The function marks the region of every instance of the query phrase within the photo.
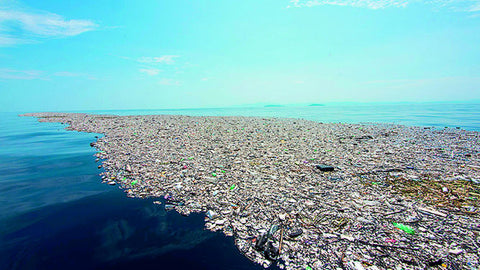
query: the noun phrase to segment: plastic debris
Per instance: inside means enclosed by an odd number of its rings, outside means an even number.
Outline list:
[[[268,241],[268,242],[266,245],[265,251],[264,254],[266,259],[271,260],[273,261],[278,259],[279,251],[277,247],[275,247],[272,241]]]
[[[464,252],[463,251],[463,250],[459,248],[454,248],[456,249],[450,249],[449,252],[451,254],[458,255]]]
[[[210,210],[206,212],[206,216],[210,219],[214,219],[219,216],[218,215],[216,212],[215,212],[211,210]]]
[[[295,238],[301,235],[302,233],[303,235],[303,230],[301,228],[297,228],[299,229],[296,229],[290,232],[288,235],[290,238]]]
[[[418,207],[418,211],[422,212],[423,213],[431,214],[443,217],[445,217],[448,215],[444,213],[436,210],[429,207]]]
[[[440,129],[383,124],[364,124],[320,123],[306,120],[253,117],[209,117],[156,115],[144,116],[129,116],[45,113],[31,115],[40,117],[40,121],[69,123],[67,129],[105,134],[94,142],[96,158],[101,162],[103,183],[113,181],[124,190],[127,196],[142,198],[165,198],[165,209],[175,211],[185,216],[196,211],[205,213],[205,229],[220,232],[235,238],[234,242],[240,252],[249,259],[265,267],[274,263],[285,269],[428,269],[432,267],[478,269],[480,265],[478,234],[480,230],[480,136],[478,132],[452,128]],[[403,221],[394,226],[391,221]]]
[[[334,167],[329,165],[321,164],[316,165],[314,166],[321,171],[325,172],[334,171]]]
[[[409,234],[415,234],[415,230],[411,227],[410,226],[399,223],[393,223],[393,225],[397,228],[402,230]]]
[[[266,244],[268,239],[268,235],[264,232],[265,233],[261,233],[256,239],[255,245],[255,249],[258,251],[264,251],[265,249],[265,244]]]

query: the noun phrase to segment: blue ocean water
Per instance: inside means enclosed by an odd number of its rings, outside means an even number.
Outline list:
[[[233,238],[226,237],[221,234],[204,230],[204,214],[194,214],[184,217],[173,211],[166,212],[163,205],[153,205],[153,199],[129,199],[118,187],[102,184],[94,154],[96,150],[88,145],[100,134],[84,133],[64,130],[64,125],[53,123],[39,123],[35,118],[18,116],[12,113],[0,113],[0,158],[0,269],[226,269],[263,269],[240,254],[233,242]]]
[[[18,117],[16,113],[0,113],[0,269],[154,269],[172,267],[176,269],[263,269],[242,256],[235,247],[232,238],[203,230],[203,215],[198,213],[185,218],[174,212],[166,212],[162,205],[154,205],[152,199],[129,199],[119,188],[102,184],[94,155],[95,150],[88,145],[102,134],[83,133],[63,130],[65,126],[57,123],[40,123],[33,117]],[[145,114],[222,115],[268,116],[301,118],[323,122],[348,122],[353,123],[382,122],[442,128],[446,126],[480,131],[480,104],[375,104],[354,106],[274,107],[167,110],[89,111],[93,113],[118,114],[122,115]]]
[[[83,111],[89,113],[102,113],[124,115],[165,114],[201,116],[228,116],[235,115],[250,116],[279,117],[300,118],[319,122],[366,123],[378,122],[379,123],[392,123],[411,126],[427,126],[440,128],[449,127],[460,127],[467,130],[480,130],[480,104],[470,103],[429,103],[425,104],[421,103],[408,103],[394,104],[375,103],[371,104],[339,105],[311,106],[246,107],[230,108],[196,109],[156,110],[92,111]]]

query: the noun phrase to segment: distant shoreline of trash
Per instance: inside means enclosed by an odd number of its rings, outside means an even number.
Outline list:
[[[95,154],[106,172],[101,176],[107,184],[120,186],[130,197],[164,197],[166,210],[173,209],[183,215],[193,212],[205,212],[206,228],[233,236],[239,251],[251,260],[267,267],[274,263],[285,269],[406,269],[477,269],[480,264],[479,248],[480,218],[480,132],[452,128],[435,129],[387,124],[362,124],[321,123],[299,119],[256,117],[210,117],[159,115],[125,116],[64,113],[38,113],[23,115],[38,117],[40,122],[61,122],[69,125],[66,129],[105,134],[90,145],[99,151]]]

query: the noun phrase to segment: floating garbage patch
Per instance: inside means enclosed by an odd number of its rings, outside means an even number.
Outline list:
[[[105,136],[92,143],[105,171],[102,176],[105,183],[118,185],[131,197],[164,197],[164,203],[156,202],[160,206],[187,216],[192,212],[205,212],[205,229],[223,233],[234,238],[239,251],[251,260],[266,267],[274,264],[287,269],[479,269],[480,225],[480,136],[478,132],[450,128],[440,129],[383,124],[366,125],[334,123],[328,124],[297,119],[242,117],[200,117],[159,115],[147,116],[124,116],[57,113],[39,113],[24,115],[38,117],[41,122],[59,122],[68,124],[67,129],[88,132],[103,133]]]

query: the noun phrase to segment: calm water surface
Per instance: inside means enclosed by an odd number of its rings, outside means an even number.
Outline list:
[[[270,107],[234,108],[198,109],[158,110],[135,110],[113,111],[84,111],[91,113],[106,113],[124,115],[147,114],[168,114],[200,116],[206,115],[211,116],[226,116],[231,115],[254,116],[282,117],[299,118],[322,122],[365,123],[377,122],[384,123],[392,123],[413,126],[428,126],[440,128],[446,127],[461,127],[468,130],[480,130],[480,104],[448,104],[432,103],[430,104],[374,104],[352,105],[300,106]]]
[[[162,205],[154,205],[152,199],[130,199],[118,188],[102,184],[94,157],[95,150],[88,145],[98,134],[63,131],[64,125],[53,123],[38,123],[36,119],[2,113],[0,120],[2,131],[0,138],[0,235],[0,269],[187,269],[264,269],[242,256],[235,247],[232,238],[204,230],[204,214],[194,214],[184,217],[172,211],[166,212]]]
[[[1,113],[0,118],[0,269],[164,269],[168,268],[183,269],[264,269],[250,262],[237,251],[231,238],[224,237],[221,233],[214,233],[203,230],[203,215],[199,214],[183,217],[174,212],[165,212],[164,207],[152,204],[152,199],[128,199],[121,190],[101,183],[93,149],[89,145],[99,134],[65,131],[63,125],[55,123],[38,123],[36,119],[28,117],[18,117],[13,113]],[[480,130],[480,104],[449,104],[409,105],[396,105],[249,108],[136,111],[92,111],[96,113],[105,113],[126,115],[137,114],[231,115],[290,117],[301,118],[323,122],[385,122],[409,125],[432,126],[439,128],[459,126],[471,130]]]

